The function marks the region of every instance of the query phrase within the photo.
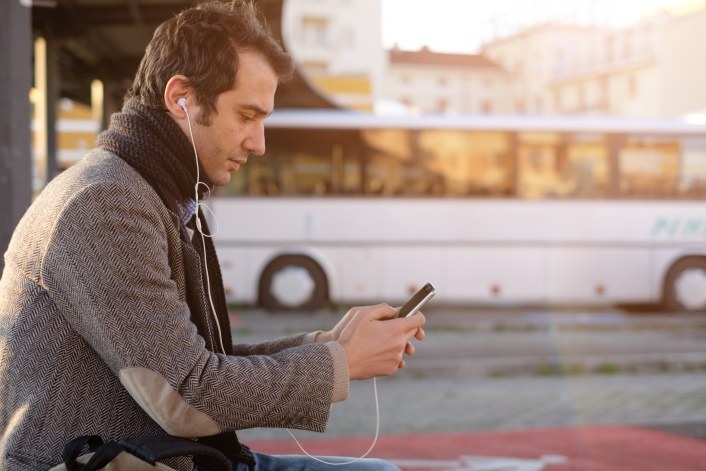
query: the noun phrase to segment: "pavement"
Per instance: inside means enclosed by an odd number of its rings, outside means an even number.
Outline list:
[[[675,359],[681,368],[624,368],[595,374],[588,369],[577,375],[558,369],[543,375],[530,366],[551,359],[566,361],[571,356],[554,343],[549,357],[539,352],[536,357],[523,360],[522,352],[493,355],[476,363],[463,363],[453,359],[458,371],[444,367],[442,360],[446,355],[413,358],[410,365],[419,360],[420,364],[392,377],[377,379],[379,403],[379,437],[369,456],[389,459],[405,471],[444,470],[526,471],[535,470],[590,470],[594,471],[643,470],[706,470],[706,374],[700,354],[684,367],[684,355],[694,354],[696,345],[703,345],[703,320],[698,326],[687,329],[690,335],[684,336],[681,328],[659,327],[669,338],[678,334],[675,343],[654,359],[655,365],[663,364],[665,358]],[[377,422],[373,381],[352,382],[349,400],[333,406],[327,432],[323,434],[301,431],[292,431],[308,452],[317,455],[362,456],[374,441]],[[238,432],[242,440],[257,450],[270,453],[302,453],[286,430],[257,429]],[[240,338],[245,332],[253,340],[272,333],[260,331],[261,319],[256,315],[237,319]],[[478,335],[497,330],[497,320],[485,330],[477,324],[465,334],[474,338],[472,343],[481,342],[478,351],[493,351],[492,335]],[[630,349],[613,348],[611,362],[621,359],[629,366],[646,360],[630,356]],[[448,339],[443,337],[444,329],[437,329],[428,341],[440,343],[424,347],[441,353]],[[532,342],[546,333],[518,326],[517,338]],[[655,329],[639,328],[628,337],[629,341],[650,342],[650,332]],[[607,347],[621,340],[606,330],[600,337]],[[498,364],[527,366],[503,371],[510,374],[496,375]],[[276,318],[284,334],[289,333],[291,319]],[[568,340],[574,350],[582,336]],[[682,351],[675,351],[685,340],[690,346]],[[509,339],[506,332],[494,338]],[[320,319],[303,321],[316,324]]]
[[[379,438],[369,456],[389,459],[405,471],[444,470],[492,470],[501,471],[562,470],[620,471],[666,470],[706,470],[706,374],[640,374],[610,376],[443,379],[386,378],[377,381],[380,411]],[[291,431],[307,452],[312,454],[360,457],[374,441],[376,422],[373,382],[353,382],[349,400],[333,406],[327,432],[323,434],[301,431]],[[241,438],[256,450],[275,454],[302,453],[286,430],[263,429],[240,432]]]
[[[396,464],[404,471],[460,470],[485,471],[537,471],[541,470],[572,471],[670,471],[703,470],[706,462],[706,445],[698,440],[649,429],[620,426],[597,426],[480,433],[452,433],[432,435],[423,434],[387,436],[380,439],[374,456],[384,458]],[[303,442],[309,452],[316,455],[327,454],[342,456],[354,456],[369,445],[364,438]],[[259,451],[271,453],[300,453],[290,442],[262,442],[250,443]],[[348,469],[355,469],[355,463],[351,463]]]

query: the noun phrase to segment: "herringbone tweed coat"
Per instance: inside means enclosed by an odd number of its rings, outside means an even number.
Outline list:
[[[0,470],[38,471],[59,463],[63,444],[78,435],[97,434],[106,439],[165,433],[188,437],[206,436],[226,431],[256,427],[288,427],[323,431],[332,402],[344,399],[349,391],[344,349],[337,342],[314,344],[312,334],[301,334],[258,345],[234,346],[235,356],[210,353],[192,321],[187,299],[196,295],[205,316],[208,310],[197,253],[179,237],[178,221],[144,179],[119,157],[98,149],[52,181],[21,219],[5,255],[5,266],[0,285]],[[187,458],[175,464],[181,470],[191,470],[192,464]]]

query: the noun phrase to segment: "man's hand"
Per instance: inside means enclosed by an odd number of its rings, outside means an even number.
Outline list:
[[[347,311],[347,312],[336,325],[333,329],[319,334],[315,341],[324,343],[329,341],[338,340],[342,331],[355,316],[358,311],[363,308],[359,307],[353,307]]]
[[[425,323],[424,315],[419,313],[409,317],[396,319],[397,310],[386,304],[373,306],[351,308],[332,330],[319,334],[318,341],[338,340],[345,349],[348,361],[350,379],[365,379],[377,376],[391,375],[404,366],[404,354],[413,355],[415,350],[410,341],[413,337],[423,341],[425,334],[422,327]]]

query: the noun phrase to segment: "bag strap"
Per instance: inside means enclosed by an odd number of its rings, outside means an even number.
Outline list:
[[[199,463],[199,468],[209,471],[231,471],[232,467],[228,459],[219,451],[209,446],[184,438],[169,436],[154,436],[138,437],[122,440],[118,442],[111,441],[104,443],[100,436],[88,436],[78,437],[67,444],[62,455],[67,471],[96,471],[106,466],[121,453],[125,451],[153,465],[162,459],[183,456],[193,456]],[[95,452],[86,464],[77,463],[76,459],[87,444],[90,452]]]
[[[110,440],[99,447],[85,465],[79,465],[78,471],[96,471],[106,466],[125,450],[121,445]]]
[[[125,449],[142,459],[153,464],[161,459],[189,455],[193,456],[203,471],[231,471],[231,464],[224,454],[214,448],[189,439],[170,436],[149,436],[126,439],[119,442]]]
[[[75,438],[66,444],[62,452],[62,458],[66,466],[67,471],[76,471],[76,459],[82,452],[87,445],[88,447],[88,452],[94,452],[104,443],[101,437],[97,435],[87,435],[85,436],[80,436]]]

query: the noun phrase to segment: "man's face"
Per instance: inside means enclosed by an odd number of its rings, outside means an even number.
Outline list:
[[[193,135],[201,168],[210,183],[220,186],[225,185],[230,181],[231,173],[245,164],[250,154],[261,156],[265,151],[264,120],[272,112],[274,105],[274,96],[278,82],[276,74],[265,58],[260,54],[242,50],[239,54],[239,66],[234,87],[218,96],[216,103],[216,111],[210,115],[211,122],[208,126],[197,123],[201,108],[197,106],[191,120]]]

